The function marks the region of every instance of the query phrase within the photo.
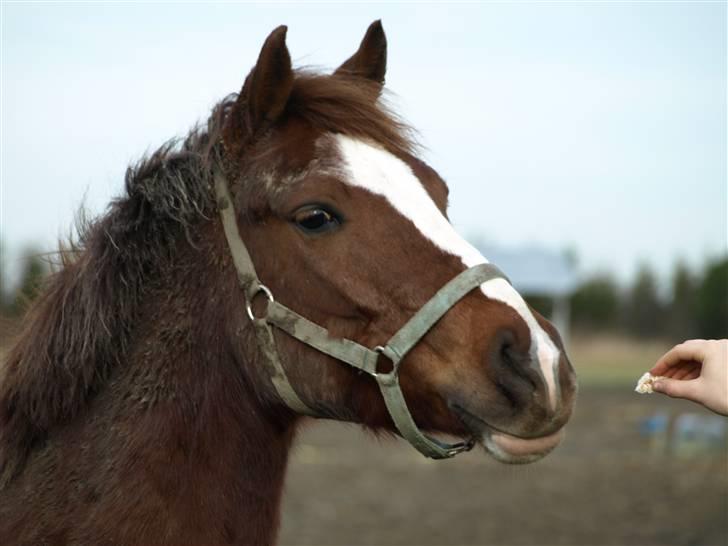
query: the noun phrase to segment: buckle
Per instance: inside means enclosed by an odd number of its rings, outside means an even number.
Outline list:
[[[450,445],[447,453],[447,457],[452,457],[462,452],[466,452],[472,450],[476,442],[475,438],[471,437],[467,442],[461,442],[454,444]]]

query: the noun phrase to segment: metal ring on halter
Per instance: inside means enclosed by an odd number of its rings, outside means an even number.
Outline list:
[[[388,359],[392,364],[392,370],[388,372],[381,373],[376,370],[376,364],[375,369],[371,374],[372,376],[376,378],[380,376],[389,376],[396,375],[398,371],[399,365],[399,361],[394,359],[386,353],[388,347],[380,346],[376,346],[373,350]]]
[[[250,296],[246,302],[246,310],[249,317],[251,321],[263,320],[254,316],[252,308],[252,303],[255,298],[258,294],[263,293],[267,298],[269,303],[273,303],[275,301],[272,293],[266,286],[262,284],[258,284],[254,291],[252,291]]]

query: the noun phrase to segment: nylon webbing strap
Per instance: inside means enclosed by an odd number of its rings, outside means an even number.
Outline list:
[[[437,459],[449,458],[462,451],[468,450],[472,446],[464,443],[452,444],[443,443],[422,433],[414,421],[409,411],[400,386],[398,374],[394,374],[390,376],[378,376],[377,380],[387,408],[401,436],[405,439],[422,454],[430,458]]]
[[[390,339],[385,346],[373,351],[349,339],[333,337],[326,329],[312,322],[277,302],[270,301],[265,317],[256,320],[269,322],[295,338],[315,348],[320,351],[374,376],[381,390],[385,403],[395,425],[403,438],[426,456],[437,459],[450,457],[467,448],[467,443],[449,444],[441,442],[422,433],[412,417],[399,384],[399,367],[402,359],[455,304],[473,289],[490,280],[505,277],[497,267],[491,264],[480,264],[462,272],[444,286],[400,329]],[[392,361],[393,369],[388,373],[377,373],[376,368],[379,352]]]
[[[409,411],[399,383],[399,364],[406,355],[433,326],[460,300],[475,288],[488,281],[497,278],[505,278],[502,272],[491,263],[477,265],[464,271],[447,283],[401,328],[390,339],[382,350],[383,354],[392,360],[394,368],[390,374],[378,374],[376,378],[389,412],[401,435],[420,452],[429,457],[436,459],[451,457],[466,448],[463,444],[446,444],[422,433],[414,421]]]
[[[333,357],[361,370],[373,375],[376,371],[376,365],[379,354],[349,339],[332,337],[326,329],[312,322],[277,302],[270,302],[265,319],[295,338],[315,348],[321,352]]]
[[[232,200],[223,174],[217,171],[213,174],[218,207],[221,217],[225,234],[241,286],[245,292],[246,301],[250,301],[260,285],[253,263],[239,233]],[[313,411],[302,402],[292,387],[280,362],[271,327],[265,321],[254,321],[254,327],[259,348],[264,356],[263,360],[275,389],[283,401],[293,410],[304,414],[315,415]]]
[[[436,459],[447,458],[464,449],[463,444],[445,444],[420,432],[409,411],[399,384],[399,373],[398,369],[400,358],[393,356],[388,345],[382,349],[382,354],[391,359],[396,367],[389,373],[382,374],[376,373],[376,364],[380,354],[346,338],[335,338],[326,330],[277,302],[269,302],[266,316],[262,319],[256,319],[256,322],[269,322],[300,341],[324,353],[372,375],[377,381],[388,411],[400,435],[425,456]],[[425,329],[417,339],[421,338],[426,333]]]
[[[484,283],[495,278],[505,278],[502,272],[495,266],[489,263],[484,263],[472,267],[462,272],[447,283],[401,328],[394,335],[386,345],[399,359],[403,358],[435,324],[446,313],[461,299],[470,291]]]

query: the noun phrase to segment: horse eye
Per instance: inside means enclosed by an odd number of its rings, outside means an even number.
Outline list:
[[[298,227],[307,232],[312,233],[322,233],[334,229],[340,225],[339,219],[333,213],[321,208],[312,208],[299,211],[294,216],[294,221]]]

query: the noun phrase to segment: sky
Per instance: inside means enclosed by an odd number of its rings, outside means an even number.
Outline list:
[[[665,282],[678,258],[697,271],[708,259],[725,255],[727,249],[726,2],[688,2],[294,3],[273,4],[207,3],[3,3],[1,29],[0,230],[10,274],[17,270],[25,249],[52,250],[71,229],[75,212],[83,202],[94,215],[102,213],[111,198],[121,193],[126,166],[173,136],[182,136],[224,96],[239,89],[269,31],[282,23],[289,26],[287,42],[295,65],[333,69],[355,51],[369,23],[381,17],[389,41],[387,83],[395,109],[419,131],[424,157],[444,178],[451,188],[450,216],[457,229],[468,238],[510,248],[536,247],[576,253],[581,273],[610,272],[626,283],[641,264],[650,263]]]

